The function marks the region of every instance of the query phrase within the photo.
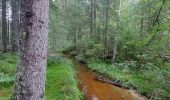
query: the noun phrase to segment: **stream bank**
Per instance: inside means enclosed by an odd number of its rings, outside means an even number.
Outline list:
[[[71,56],[74,58],[78,61],[82,63],[82,62],[86,64],[85,67],[90,71],[97,73],[97,76],[100,75],[105,78],[110,80],[109,81],[105,83],[114,84],[118,85],[117,84],[124,88],[129,89],[135,90],[136,93],[144,96],[149,99],[154,100],[170,100],[170,80],[169,82],[170,75],[170,71],[168,71],[168,67],[165,71],[165,68],[161,68],[158,66],[153,65],[155,64],[149,63],[142,65],[142,67],[136,65],[136,63],[130,62],[125,62],[112,64],[101,59],[93,57],[86,57],[86,55],[80,54],[74,52],[66,51],[68,52],[63,52],[66,53],[66,54]],[[104,80],[100,81],[103,82],[103,81]]]
[[[97,80],[96,79],[96,73],[94,72],[90,72],[92,71],[88,70],[86,65],[78,62],[74,62],[77,73],[77,77],[79,81],[79,86],[81,90],[84,94],[85,100],[146,100],[146,98],[139,96],[141,95],[136,94],[136,92],[132,90],[128,90],[124,88],[122,88],[106,83],[101,82]]]

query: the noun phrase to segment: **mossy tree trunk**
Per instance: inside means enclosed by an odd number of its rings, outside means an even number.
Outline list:
[[[15,85],[14,94],[12,98],[14,100],[43,100],[44,96],[45,88],[45,83],[46,63],[47,58],[48,30],[48,17],[49,1],[47,0],[21,0],[21,5],[20,3],[21,9],[21,32],[19,52],[20,56],[19,62],[17,68],[16,80]]]

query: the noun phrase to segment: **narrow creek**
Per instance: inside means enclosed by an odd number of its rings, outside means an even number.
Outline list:
[[[98,73],[93,72],[88,69],[87,70],[87,65],[78,62],[74,59],[69,57],[69,56],[61,54],[60,55],[59,53],[60,57],[64,57],[69,59],[70,60],[74,63],[75,69],[77,73],[77,78],[79,83],[79,87],[81,91],[82,91],[84,95],[84,99],[87,100],[147,100],[146,98],[142,96],[137,94],[134,90],[130,90],[118,87],[107,83],[103,83],[97,80],[96,79],[96,74]]]
[[[97,73],[92,72],[85,67],[87,66],[78,62],[75,62],[75,66],[77,71],[77,77],[79,81],[79,86],[81,90],[84,94],[85,100],[146,100],[146,98],[140,96],[133,91],[132,90],[128,90],[123,88],[120,88],[110,84],[100,82],[96,80],[95,79],[96,75],[95,74]]]

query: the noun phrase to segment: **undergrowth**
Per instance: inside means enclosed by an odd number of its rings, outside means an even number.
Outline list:
[[[18,57],[14,54],[6,53],[8,54],[0,54],[0,93],[1,91],[0,95],[1,93],[0,98],[0,100],[9,100],[12,89],[13,84],[15,79],[16,66],[17,60]]]
[[[72,67],[72,63],[68,61],[65,58],[61,57],[57,57],[57,55],[53,56],[55,57],[49,57],[48,60],[47,68],[46,89],[46,97],[45,95],[46,100],[80,100],[82,97],[82,95],[77,86],[77,82],[75,78],[75,73]],[[0,55],[0,100],[9,100],[12,93],[13,85],[14,84],[16,68],[17,60],[18,57],[16,55],[12,54],[8,53],[10,54],[4,54]]]
[[[154,64],[147,64],[144,69],[138,70],[137,69],[135,64],[127,64],[121,63],[112,65],[99,60],[90,59],[89,61],[88,59],[88,68],[101,74],[105,76],[110,78],[112,80],[116,80],[114,79],[121,81],[123,86],[126,87],[136,87],[138,93],[144,95],[153,100],[170,100],[170,82],[168,81],[170,78],[170,73],[169,71],[158,67],[153,65]]]

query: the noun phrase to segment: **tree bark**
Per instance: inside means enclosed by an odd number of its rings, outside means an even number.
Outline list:
[[[106,6],[105,13],[105,25],[104,38],[104,44],[105,50],[106,52],[107,44],[107,34],[108,28],[108,24],[109,10],[109,0],[106,0],[106,4],[105,8]]]
[[[117,34],[119,34],[120,30],[120,19],[121,9],[122,1],[120,0],[118,2],[118,7],[116,7],[118,11],[116,15],[116,33],[115,35],[114,33],[113,38],[114,39],[113,42],[113,53],[112,62],[114,65],[116,57],[117,53],[117,39],[116,35]]]
[[[117,38],[115,38],[114,40],[113,49],[113,53],[112,62],[114,65],[116,57],[117,53]]]
[[[2,43],[3,49],[3,53],[6,53],[7,51],[7,26],[6,13],[6,0],[2,0]]]
[[[90,36],[92,40],[93,36],[93,0],[91,0],[90,13],[90,35],[92,36]]]
[[[12,32],[11,35],[12,33],[11,37],[12,51],[13,52],[17,52],[19,47],[19,28],[20,30],[19,21],[19,7],[20,9],[19,5],[19,1],[21,0],[12,0],[12,27],[11,28]]]
[[[94,16],[93,14],[94,20],[94,24],[93,26],[94,30],[93,28],[94,32],[93,31],[95,38],[97,34],[96,25],[96,17],[97,19],[96,13],[97,13],[96,9],[97,5],[97,1],[95,0],[94,1],[94,11],[93,12]]]
[[[142,11],[141,16],[142,17],[141,20],[140,31],[141,29],[140,34],[141,39],[142,39],[144,35],[143,31],[144,27],[143,28],[144,24],[143,26],[144,22],[144,11],[142,9],[141,13]]]
[[[47,54],[48,34],[48,17],[49,1],[47,0],[22,0],[21,3],[21,32],[19,52],[19,63],[17,67],[16,81],[15,84],[14,94],[12,98],[14,100],[43,100],[45,89],[45,80],[46,66]]]

